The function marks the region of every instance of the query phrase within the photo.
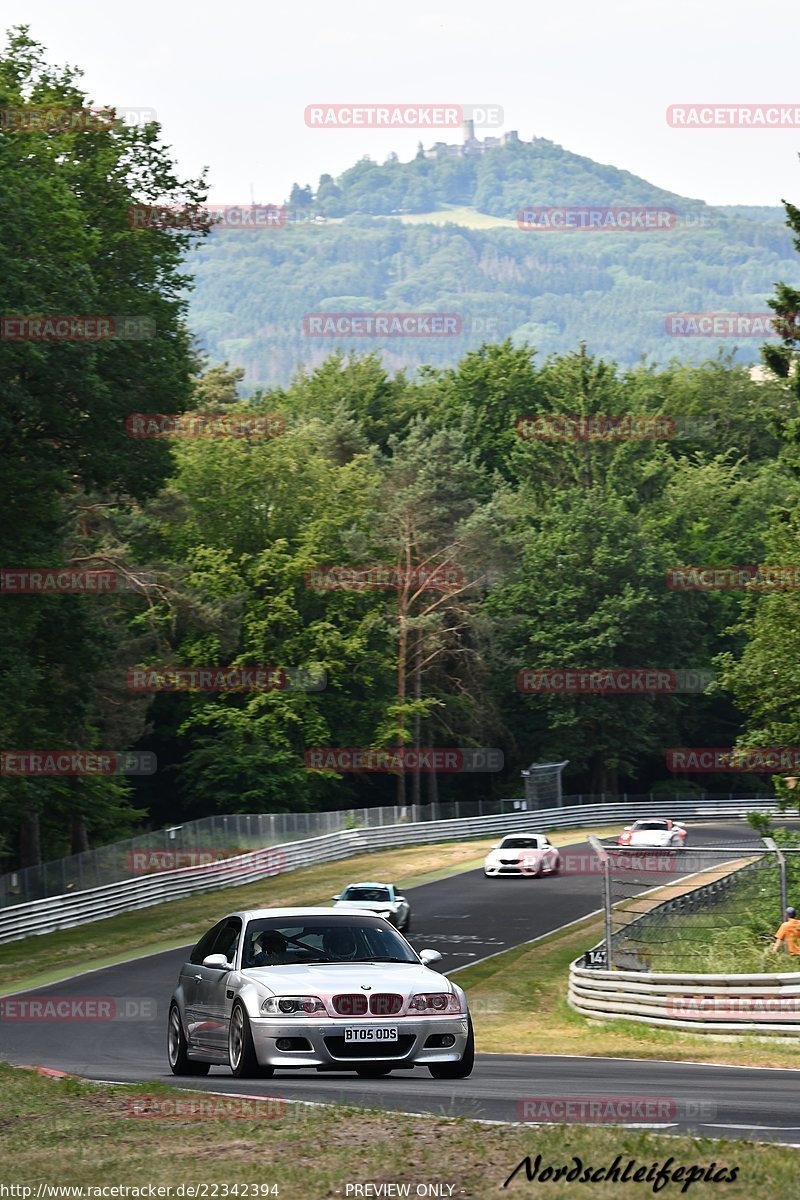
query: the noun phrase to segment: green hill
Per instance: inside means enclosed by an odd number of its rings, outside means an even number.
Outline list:
[[[380,351],[388,366],[448,365],[485,340],[529,341],[543,353],[568,351],[583,339],[591,351],[630,365],[639,360],[700,359],[737,344],[729,339],[671,337],[665,331],[665,316],[677,312],[763,312],[778,280],[798,285],[797,262],[781,208],[713,207],[663,190],[625,171],[592,162],[541,138],[531,143],[511,143],[468,158],[443,153],[402,163],[393,156],[382,166],[364,158],[335,180],[323,174],[316,191],[294,187],[290,221],[284,228],[246,232],[215,230],[191,260],[197,283],[189,318],[202,346],[211,357],[245,367],[248,386],[284,384],[299,366],[316,366],[336,348]],[[458,314],[458,327],[452,336],[316,337],[304,331],[304,317],[311,313],[405,313],[422,311]],[[672,228],[633,231],[520,229],[516,217],[524,207],[620,207],[642,204],[675,212]],[[760,338],[743,338],[738,345],[739,361],[758,361]]]

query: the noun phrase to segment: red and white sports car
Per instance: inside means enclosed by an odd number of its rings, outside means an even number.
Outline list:
[[[618,846],[624,848],[673,849],[685,847],[687,831],[681,824],[668,819],[648,818],[639,820],[626,827],[619,836]]]

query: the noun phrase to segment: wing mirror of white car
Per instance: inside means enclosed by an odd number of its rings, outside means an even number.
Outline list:
[[[395,902],[398,903],[406,903],[406,899],[404,896],[400,896],[396,895],[395,898]]]
[[[424,965],[430,967],[437,963],[442,961],[442,954],[432,949],[424,949],[419,952],[419,956]]]
[[[231,965],[223,954],[212,954],[203,959],[203,966],[216,969],[225,970],[231,970]]]
[[[334,895],[332,898],[332,900],[337,901],[341,900],[341,896],[339,895]]]

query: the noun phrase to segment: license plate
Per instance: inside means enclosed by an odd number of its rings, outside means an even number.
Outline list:
[[[357,1027],[345,1027],[344,1032],[345,1043],[382,1042],[398,1041],[398,1028],[394,1026],[359,1026]]]

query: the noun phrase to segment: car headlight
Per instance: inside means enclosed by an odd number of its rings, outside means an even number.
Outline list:
[[[323,1015],[327,1012],[321,999],[315,996],[271,996],[262,1001],[260,1009],[261,1015],[286,1017],[293,1016],[310,1016]]]
[[[409,1011],[427,1015],[461,1014],[462,1010],[460,998],[457,994],[449,993],[422,993],[412,996],[409,1006]]]

